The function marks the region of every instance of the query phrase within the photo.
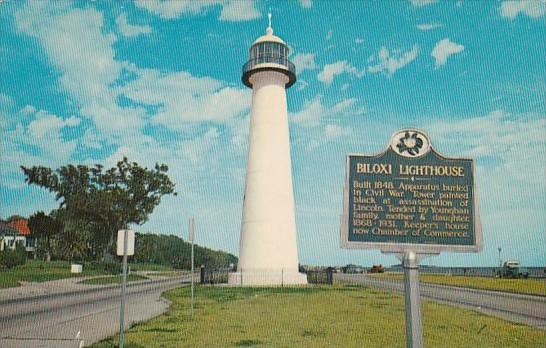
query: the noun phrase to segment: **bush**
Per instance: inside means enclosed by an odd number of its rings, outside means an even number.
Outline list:
[[[97,271],[101,273],[115,274],[119,274],[122,272],[122,268],[120,263],[116,262],[94,261],[90,261],[92,262],[86,262],[83,267],[85,271]]]
[[[22,243],[16,243],[15,249],[8,248],[1,252],[0,253],[0,267],[2,268],[9,269],[19,265],[25,264],[27,259],[26,250]]]

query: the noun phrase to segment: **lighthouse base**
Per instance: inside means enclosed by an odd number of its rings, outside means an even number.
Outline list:
[[[228,277],[228,284],[234,286],[274,286],[297,285],[307,285],[307,275],[299,272],[277,271],[265,271],[261,272],[257,270],[255,271],[230,273]]]

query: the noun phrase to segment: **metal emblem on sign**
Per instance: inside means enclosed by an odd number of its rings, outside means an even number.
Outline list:
[[[414,158],[422,156],[426,154],[430,149],[430,142],[427,136],[422,132],[418,130],[412,129],[407,129],[395,133],[391,139],[391,143],[390,145],[394,152],[404,157]]]

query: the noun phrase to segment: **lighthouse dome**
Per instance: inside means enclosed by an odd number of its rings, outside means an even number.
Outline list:
[[[252,88],[252,84],[249,78],[255,73],[261,71],[275,71],[285,74],[289,78],[285,88],[288,88],[294,84],[296,80],[296,73],[294,64],[288,60],[289,50],[288,45],[280,38],[273,34],[273,30],[270,25],[266,30],[266,34],[255,40],[249,51],[249,59],[243,67],[242,81],[247,87]]]
[[[265,35],[261,36],[257,39],[254,41],[253,45],[263,42],[276,42],[281,44],[286,45],[286,44],[282,39],[275,35],[273,35],[273,28],[271,27],[267,27]]]

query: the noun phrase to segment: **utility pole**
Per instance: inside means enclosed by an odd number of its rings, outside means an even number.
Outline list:
[[[191,315],[193,319],[194,313],[194,226],[194,219],[190,217],[189,224],[189,239],[191,242]]]

